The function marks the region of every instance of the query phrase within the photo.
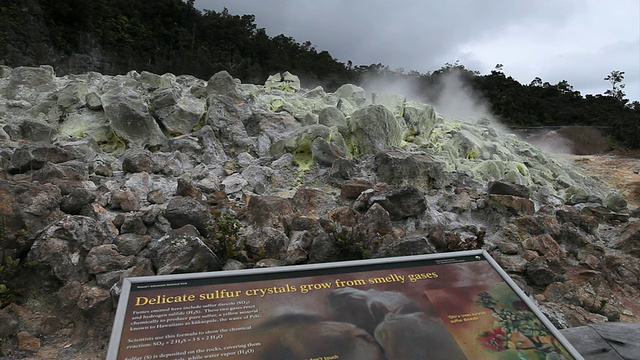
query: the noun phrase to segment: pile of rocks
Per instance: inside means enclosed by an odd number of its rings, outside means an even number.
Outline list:
[[[0,69],[0,253],[29,266],[21,266],[15,278],[25,284],[12,303],[0,312],[0,355],[79,358],[91,353],[103,357],[122,281],[125,277],[235,269],[485,248],[560,328],[604,321],[636,321],[640,310],[640,222],[630,214],[624,198],[513,135],[497,132],[489,120],[459,121],[443,118],[429,105],[406,100],[402,95],[379,93],[368,96],[362,88],[348,84],[329,94],[319,87],[309,90],[301,88],[298,78],[288,73],[271,76],[264,86],[244,84],[221,71],[206,82],[194,77],[131,72],[119,77],[94,73],[56,77],[51,67]]]

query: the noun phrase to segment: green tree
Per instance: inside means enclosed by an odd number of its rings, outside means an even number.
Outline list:
[[[626,86],[622,82],[624,78],[625,71],[613,70],[610,74],[605,77],[604,80],[611,82],[611,89],[606,90],[604,94],[615,98],[622,101],[626,95],[622,90]]]

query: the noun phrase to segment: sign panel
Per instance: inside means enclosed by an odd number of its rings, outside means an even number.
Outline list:
[[[338,359],[389,360],[410,359],[583,359],[485,251],[480,250],[440,254],[323,264],[209,273],[130,278],[124,281],[108,352],[108,359],[139,360],[154,359],[191,360],[225,358],[246,360],[255,359],[333,360]]]

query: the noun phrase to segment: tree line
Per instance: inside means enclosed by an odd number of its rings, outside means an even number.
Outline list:
[[[507,125],[517,127],[574,125],[610,126],[612,135],[621,146],[640,149],[640,103],[627,101],[624,92],[624,72],[617,69],[603,76],[603,81],[611,82],[611,88],[602,94],[584,96],[564,80],[554,85],[535,77],[529,84],[522,84],[503,72],[501,63],[488,74],[481,74],[457,62],[448,63],[439,69],[425,73],[400,69],[392,70],[383,64],[355,65],[350,61],[340,62],[327,51],[319,51],[308,41],[301,43],[283,34],[272,37],[256,25],[254,15],[234,15],[227,11],[197,10],[193,0],[155,0],[151,3],[143,0],[1,0],[0,5],[0,53],[25,42],[24,52],[37,53],[31,46],[35,28],[53,48],[67,56],[92,50],[98,45],[105,59],[98,67],[83,69],[108,74],[124,73],[132,69],[157,73],[189,74],[205,79],[222,69],[247,83],[262,83],[271,73],[289,71],[301,77],[306,88],[321,84],[328,92],[345,83],[361,84],[374,77],[411,83],[417,96],[436,101],[444,92],[447,76],[455,73],[470,91],[489,102],[492,112]],[[28,65],[9,58],[3,58],[4,65],[15,66]],[[39,26],[26,26],[39,20]]]

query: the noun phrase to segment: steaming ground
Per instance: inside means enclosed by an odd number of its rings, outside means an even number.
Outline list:
[[[542,128],[518,131],[509,128],[500,122],[496,116],[491,113],[489,103],[484,99],[473,92],[471,86],[465,84],[459,72],[452,72],[443,79],[443,90],[436,99],[429,99],[419,94],[417,81],[387,78],[383,76],[367,79],[362,86],[370,97],[374,92],[401,94],[407,99],[432,105],[447,121],[468,122],[474,123],[480,120],[488,120],[497,131],[504,133],[516,133],[521,139],[530,143],[556,158],[575,165],[600,182],[619,191],[627,201],[631,210],[640,207],[640,153],[630,154],[604,154],[612,150],[612,144],[599,130],[588,127]]]
[[[419,93],[417,80],[411,79],[405,79],[389,78],[384,76],[372,77],[365,80],[362,86],[369,95],[376,92],[400,94],[413,101],[429,104],[448,121],[476,123],[480,120],[488,120],[493,128],[502,133],[510,133],[509,129],[499,121],[498,117],[491,113],[489,102],[474,92],[470,84],[466,84],[461,75],[460,71],[454,70],[444,76],[438,87],[442,91],[434,91],[437,89],[423,89]],[[425,97],[423,93],[438,93],[436,98]]]

